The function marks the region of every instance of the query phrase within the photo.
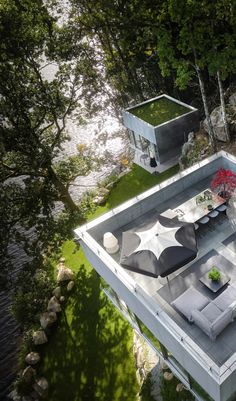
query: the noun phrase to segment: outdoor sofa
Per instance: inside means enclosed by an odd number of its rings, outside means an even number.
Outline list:
[[[217,336],[221,333],[228,324],[233,321],[236,316],[236,281],[230,285],[219,295],[213,300],[211,300],[200,292],[195,288],[191,287],[188,289],[172,302],[171,305],[187,318],[189,322],[194,323],[209,336],[211,340],[215,340]]]

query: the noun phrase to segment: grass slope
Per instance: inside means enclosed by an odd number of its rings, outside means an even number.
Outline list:
[[[66,260],[66,264],[73,269],[76,275],[76,286],[68,300],[60,319],[58,326],[55,331],[50,337],[49,343],[42,348],[42,361],[40,367],[40,374],[46,377],[49,382],[49,392],[46,401],[136,401],[139,388],[137,381],[132,350],[132,330],[125,320],[108,300],[101,290],[101,280],[97,273],[88,263],[81,249],[78,250],[73,241],[66,241],[62,248],[62,253]],[[93,218],[166,179],[178,171],[177,166],[158,176],[152,176],[138,166],[134,166],[131,172],[120,179],[111,192],[106,204],[98,208],[91,218]]]

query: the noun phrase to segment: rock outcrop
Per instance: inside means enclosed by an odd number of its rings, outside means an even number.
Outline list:
[[[35,352],[32,352],[28,353],[25,359],[25,362],[29,364],[29,365],[33,365],[37,364],[40,360],[40,356],[39,353]]]
[[[31,366],[27,366],[22,373],[22,377],[21,375],[23,381],[28,384],[32,383],[32,382],[34,378],[36,373],[35,368],[34,370]]]
[[[49,387],[48,382],[45,377],[42,377],[37,380],[36,381],[33,386],[34,390],[39,394],[39,396],[43,398],[44,397],[47,395],[48,387]]]
[[[225,128],[222,115],[222,111],[221,106],[219,106],[215,108],[210,115],[211,120],[213,127],[216,140],[217,139],[220,141],[226,142],[227,140],[226,131],[225,133]],[[208,133],[209,131],[208,124],[206,118],[203,123],[204,128]]]
[[[53,311],[49,311],[51,312],[45,312],[41,314],[40,319],[40,323],[41,327],[45,330],[46,329],[56,322],[57,318],[57,316],[55,312]]]
[[[53,295],[58,299],[60,299],[61,295],[61,287],[59,286],[57,287],[53,290]]]
[[[33,343],[36,345],[41,345],[47,342],[48,340],[46,335],[44,331],[42,330],[38,330],[33,333]]]
[[[70,281],[67,285],[67,290],[68,292],[72,291],[73,287],[74,289],[75,282],[74,281]]]
[[[47,309],[49,312],[53,312],[57,313],[61,312],[61,308],[60,304],[58,300],[54,295],[50,300],[49,300]]]
[[[58,273],[57,276],[57,282],[59,283],[61,282],[73,280],[74,276],[74,274],[71,269],[65,266],[65,258],[60,258],[59,263],[57,266]]]

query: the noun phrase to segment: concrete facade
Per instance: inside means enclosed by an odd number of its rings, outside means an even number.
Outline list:
[[[236,353],[232,354],[223,364],[217,364],[209,355],[206,349],[198,345],[181,324],[177,324],[168,313],[168,309],[164,308],[156,295],[156,290],[160,284],[157,279],[149,278],[146,286],[140,276],[132,276],[119,265],[119,255],[109,255],[102,246],[103,234],[108,231],[114,232],[120,243],[123,230],[129,228],[133,221],[143,221],[143,216],[148,216],[148,213],[152,214],[154,210],[161,212],[169,208],[170,199],[174,199],[177,203],[181,196],[188,196],[195,185],[195,190],[200,183],[207,182],[220,167],[229,168],[236,173],[236,158],[222,151],[180,173],[168,180],[156,186],[103,215],[97,219],[75,230],[76,235],[88,259],[91,264],[129,308],[144,324],[161,344],[168,350],[182,368],[182,380],[185,385],[187,380],[185,371],[216,401],[230,401],[236,394]],[[166,361],[175,374],[177,368],[168,357]],[[181,380],[181,369],[179,369],[179,377]],[[189,384],[190,390],[196,394]]]
[[[180,154],[183,143],[187,141],[188,134],[192,131],[197,132],[199,129],[199,121],[198,110],[167,95],[162,95],[127,109],[123,113],[123,123],[128,129],[138,134],[147,140],[153,145],[156,145],[156,158],[159,163],[165,162],[176,155]],[[154,101],[164,97],[176,103],[184,106],[190,110],[187,113],[161,124],[157,126],[153,126],[134,115],[131,112],[134,108]]]

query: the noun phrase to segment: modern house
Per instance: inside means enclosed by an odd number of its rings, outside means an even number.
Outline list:
[[[176,164],[176,162],[181,153],[182,144],[187,141],[189,132],[195,132],[199,130],[199,121],[198,110],[174,98],[165,94],[128,108],[123,113],[123,123],[128,129],[131,148],[135,150],[134,162],[140,165],[150,172],[161,171],[162,167]],[[150,159],[153,159],[154,164],[150,163]]]
[[[172,371],[195,396],[199,400],[229,401],[236,398],[236,328],[235,309],[230,311],[230,320],[226,322],[220,316],[221,325],[216,337],[212,337],[194,320],[190,322],[173,303],[190,289],[199,293],[201,297],[207,298],[208,307],[216,302],[236,284],[236,234],[230,220],[224,212],[218,213],[218,216],[196,231],[198,251],[198,257],[169,275],[169,282],[164,278],[155,278],[125,269],[120,263],[122,243],[122,233],[134,227],[143,227],[143,224],[152,221],[154,216],[165,213],[168,209],[174,211],[191,198],[210,187],[211,179],[219,168],[229,169],[236,172],[236,157],[221,151],[119,206],[98,218],[76,229],[75,233],[89,261],[107,284],[104,289],[107,295],[133,326],[151,345]],[[213,265],[217,265],[228,280],[218,293],[211,291],[201,282],[202,278]],[[105,241],[106,233],[112,233],[118,242],[111,243],[112,250]],[[219,311],[216,306],[208,312],[207,318],[212,322]],[[190,310],[195,308],[190,297],[189,302]]]

